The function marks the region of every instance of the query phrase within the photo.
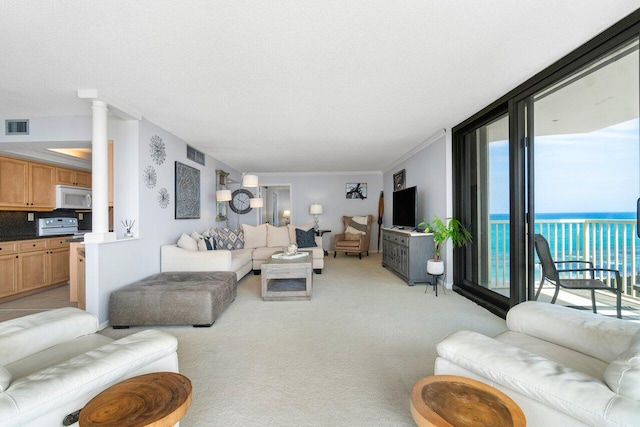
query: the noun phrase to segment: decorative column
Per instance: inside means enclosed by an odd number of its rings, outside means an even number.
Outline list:
[[[107,129],[108,121],[107,117],[108,113],[108,108],[107,103],[97,100],[92,100],[93,119],[92,123],[93,127],[92,132],[92,232],[85,235],[85,242],[96,242],[111,241],[116,239],[115,233],[109,233],[108,200],[108,144]]]

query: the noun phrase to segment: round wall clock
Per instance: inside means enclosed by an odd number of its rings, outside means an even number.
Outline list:
[[[238,214],[245,214],[251,211],[250,203],[250,199],[253,198],[253,194],[249,191],[245,189],[238,189],[233,192],[231,201],[229,203],[231,209]]]

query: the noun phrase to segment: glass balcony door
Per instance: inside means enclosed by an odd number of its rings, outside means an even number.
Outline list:
[[[634,296],[640,268],[640,241],[636,233],[636,201],[640,194],[640,129],[639,110],[640,106],[638,37],[611,51],[560,81],[540,91],[521,103],[521,111],[527,111],[530,153],[531,157],[529,175],[532,192],[529,199],[529,233],[541,233],[549,242],[554,259],[590,261],[595,267],[616,269],[621,273],[625,295]],[[588,291],[567,293],[562,291],[556,303],[574,306],[591,306]],[[541,272],[534,256],[529,256],[528,292],[530,299],[541,280]],[[546,285],[538,298],[543,301],[550,301],[555,287]],[[607,277],[598,277],[604,280],[612,280]]]

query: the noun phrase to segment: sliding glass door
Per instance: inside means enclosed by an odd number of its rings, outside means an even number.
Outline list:
[[[640,240],[637,235],[636,201],[640,196],[640,68],[639,45],[640,21],[622,21],[600,36],[551,66],[453,129],[454,189],[454,214],[473,232],[473,244],[454,252],[454,289],[496,312],[504,313],[513,305],[536,297],[541,278],[541,269],[534,249],[533,238],[535,234],[542,234],[550,244],[553,258],[557,260],[573,259],[592,262],[595,267],[619,270],[622,278],[624,293],[632,304],[639,295],[636,286],[640,285]],[[591,306],[585,294],[562,292],[556,303],[574,306]],[[539,299],[545,301],[552,299],[555,288],[547,283],[540,292]],[[605,294],[597,298],[604,314],[613,309]],[[609,277],[598,277],[609,282]]]
[[[531,111],[529,146],[535,159],[531,173],[533,200],[529,210],[533,223],[530,227],[533,233],[540,234],[548,240],[554,260],[576,260],[592,262],[596,268],[616,269],[621,273],[624,293],[632,298],[640,269],[640,241],[636,233],[636,201],[640,193],[640,141],[639,110],[640,106],[638,38],[634,38],[594,60],[565,78],[539,91],[523,102]],[[591,304],[589,291],[561,291],[556,303],[590,309]],[[540,267],[534,258],[534,265],[529,268],[529,292],[539,288],[541,277]],[[602,312],[616,314],[609,294],[604,293],[597,300]],[[551,301],[556,287],[546,283],[539,294],[538,300]],[[600,274],[598,278],[606,281],[613,280]]]
[[[510,216],[509,203],[509,118],[506,113],[467,131],[464,136],[464,167],[468,172],[465,182],[468,197],[464,205],[468,207],[464,210],[463,223],[467,224],[473,236],[473,241],[467,248],[469,262],[464,269],[465,282],[508,298],[510,294],[510,248],[509,225]]]

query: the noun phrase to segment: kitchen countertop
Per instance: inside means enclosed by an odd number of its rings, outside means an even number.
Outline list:
[[[80,237],[74,238],[73,235],[65,234],[60,235],[51,235],[45,236],[31,235],[9,236],[0,236],[0,242],[15,241],[26,240],[39,239],[52,238],[56,238],[65,237],[70,242],[75,241],[79,242],[84,241],[84,237]]]

